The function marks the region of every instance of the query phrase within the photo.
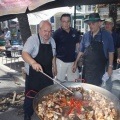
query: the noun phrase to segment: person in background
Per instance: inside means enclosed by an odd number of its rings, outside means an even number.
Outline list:
[[[4,38],[4,30],[0,30],[0,38]]]
[[[25,84],[25,95],[29,92],[27,91],[33,90],[37,92],[38,92],[42,89],[48,86],[53,84],[53,81],[51,80],[40,72],[43,72],[50,76],[51,77],[53,77],[53,75],[56,75],[56,62],[55,58],[56,50],[56,45],[53,38],[51,37],[52,29],[51,23],[48,21],[42,21],[39,25],[39,33],[31,36],[28,38],[24,46],[22,53],[22,57],[25,62],[26,79]],[[31,120],[31,116],[32,116],[34,110],[33,109],[33,99],[29,98],[25,96],[25,97],[24,106],[24,120]],[[52,71],[52,67],[53,69],[53,74]],[[32,94],[31,92],[30,96]]]
[[[114,25],[113,19],[110,17],[108,18],[106,18],[104,22],[104,24],[105,30],[106,30],[111,33],[111,34],[113,38],[114,46],[115,50],[114,57],[114,63],[113,61],[114,65],[113,63],[114,67],[113,69],[115,69],[117,68],[117,63],[119,63],[120,65],[120,37],[117,32],[116,33],[113,29]]]
[[[5,27],[3,30],[2,35],[0,35],[0,38],[2,38],[6,41],[5,46],[6,50],[5,52],[7,57],[13,57],[11,55],[11,51],[7,51],[7,50],[11,48],[11,33],[8,29],[8,28]]]
[[[108,61],[107,76],[109,76],[110,77],[112,73],[113,63],[113,58],[114,50],[113,39],[111,35],[108,31],[104,30],[103,30],[100,28],[103,20],[101,20],[99,14],[97,13],[91,13],[90,15],[89,13],[88,19],[85,20],[85,24],[86,23],[89,25],[90,31],[89,31],[83,35],[82,40],[80,44],[80,47],[78,55],[72,69],[74,73],[76,71],[77,63],[82,54],[84,58],[84,78],[86,82],[87,83],[99,86],[101,86],[102,82],[102,78],[105,72],[105,69]]]
[[[7,27],[5,28],[4,29],[4,38],[8,43],[9,41],[11,45],[11,32]]]
[[[20,35],[20,30],[18,29],[16,33],[16,39],[19,40],[20,40],[21,36],[20,37],[21,33]]]
[[[67,77],[68,81],[74,81],[77,77],[78,79],[79,74],[77,69],[76,72],[73,73],[72,71],[72,67],[74,63],[75,59],[75,51],[78,51],[79,45],[79,35],[76,29],[75,29],[71,27],[70,28],[71,22],[71,18],[70,14],[64,14],[60,17],[61,27],[56,30],[53,34],[53,37],[56,43],[56,56],[57,72],[57,79],[61,81],[62,83],[65,79],[67,73]]]

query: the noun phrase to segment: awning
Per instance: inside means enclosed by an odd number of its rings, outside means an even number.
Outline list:
[[[15,18],[16,16],[16,14],[25,13],[31,13],[40,11],[54,8],[61,7],[69,6],[80,5],[85,5],[102,4],[111,4],[120,3],[120,0],[1,0],[0,5],[0,21],[9,20],[7,19]],[[65,12],[67,12],[66,10]]]
[[[25,13],[27,9],[30,11],[35,9],[36,8],[46,3],[53,1],[54,0],[0,0],[0,16],[11,14],[14,14]]]
[[[29,25],[35,25],[39,24],[42,20],[47,20],[53,16],[57,13],[61,12],[59,13],[63,12],[63,14],[66,10],[67,13],[72,13],[73,11],[74,13],[73,8],[67,7],[58,7],[60,8],[56,8],[42,11],[33,13],[29,13],[28,16]],[[18,22],[17,18],[16,18],[11,21],[13,21]]]

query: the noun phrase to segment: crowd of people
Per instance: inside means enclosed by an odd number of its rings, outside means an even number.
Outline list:
[[[5,49],[7,50],[5,52],[7,57],[10,57],[8,58],[13,57],[11,55],[11,51],[7,51],[8,50],[12,48],[12,35],[10,30],[9,30],[7,27],[3,28],[2,32],[1,30],[0,38],[3,38],[1,39],[5,41]],[[16,36],[16,40],[20,40],[20,30],[18,29],[15,35]]]
[[[6,41],[7,45],[9,43],[11,43],[11,32],[6,26],[3,30],[1,36],[0,34],[0,38],[2,38]]]
[[[5,27],[5,29],[4,27],[2,31],[1,29],[0,38],[2,38],[6,41],[7,45],[8,43],[11,44],[12,38],[12,34],[8,27]],[[18,29],[15,34],[16,38],[14,39],[20,40],[21,39],[20,30]]]
[[[63,82],[65,79],[67,73],[67,80],[69,81],[73,81],[77,78],[79,77],[78,64],[78,62],[81,56],[83,56],[84,63],[84,70],[83,70],[85,82],[91,84],[99,86],[101,86],[104,74],[106,74],[108,78],[110,77],[112,73],[113,67],[116,68],[116,64],[120,62],[120,39],[118,35],[115,31],[111,31],[114,25],[112,18],[107,18],[105,21],[101,20],[99,14],[97,13],[91,13],[85,21],[85,23],[89,25],[90,31],[86,32],[83,36],[80,43],[79,37],[80,38],[78,33],[77,30],[71,27],[71,18],[70,14],[63,14],[60,19],[61,26],[52,34],[52,27],[50,22],[45,20],[45,21],[40,22],[39,26],[39,30],[38,34],[33,35],[28,38],[24,46],[22,54],[23,59],[25,62],[26,79],[25,84],[25,94],[29,92],[31,90],[38,92],[42,89],[50,85],[51,85],[55,84],[49,78],[43,75],[43,72],[50,76],[52,78],[56,76],[59,81]],[[33,115],[33,109],[32,105],[33,99],[29,98],[25,96],[24,107],[24,120],[31,120],[31,116]],[[104,30],[101,26],[104,21],[105,25]],[[76,50],[78,54],[75,58],[76,55]],[[113,54],[116,53],[118,54]]]

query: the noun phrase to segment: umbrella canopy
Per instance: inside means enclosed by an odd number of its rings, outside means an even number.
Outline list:
[[[42,11],[33,13],[30,13],[26,16],[28,16],[28,19],[29,25],[36,25],[40,23],[40,21],[49,19],[50,18],[57,13],[62,12],[68,11],[68,13],[73,13],[74,11],[72,6],[72,8],[68,7],[58,7],[60,8],[56,8]],[[16,18],[11,21],[13,21],[18,22],[17,18]]]
[[[23,13],[29,13],[45,10],[54,8],[67,6],[80,5],[84,5],[101,4],[108,4],[119,3],[120,1],[120,0],[0,0],[1,1],[0,4],[0,21],[8,20],[12,18],[15,18],[16,16],[16,14],[18,14],[22,12]],[[21,5],[20,3],[21,1]],[[26,8],[25,6],[26,4]],[[65,12],[67,12],[66,10]]]
[[[14,14],[25,13],[28,7],[28,10],[31,10],[29,11],[33,10],[38,7],[46,3],[53,1],[54,0],[0,0],[0,16],[1,16],[9,14]]]

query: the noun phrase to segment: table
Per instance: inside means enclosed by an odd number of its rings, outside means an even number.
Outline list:
[[[119,69],[113,70],[113,72],[111,76],[112,88],[111,92],[115,95],[120,99],[120,67]]]
[[[119,80],[120,82],[120,67],[119,69],[113,70],[113,72],[111,76],[111,81]]]
[[[4,54],[2,53],[4,53],[6,49],[5,50],[5,46],[0,46],[0,53],[3,57]]]
[[[3,63],[5,58],[6,62],[7,65],[7,61],[10,61],[10,67],[11,69],[12,63],[14,63],[15,69],[16,71],[16,65],[17,65],[15,61],[18,60],[19,62],[19,57],[21,57],[21,54],[22,50],[20,49],[7,49],[6,51],[5,47],[0,47],[0,51],[2,54],[2,63]],[[9,54],[9,55],[8,56],[8,54]]]

